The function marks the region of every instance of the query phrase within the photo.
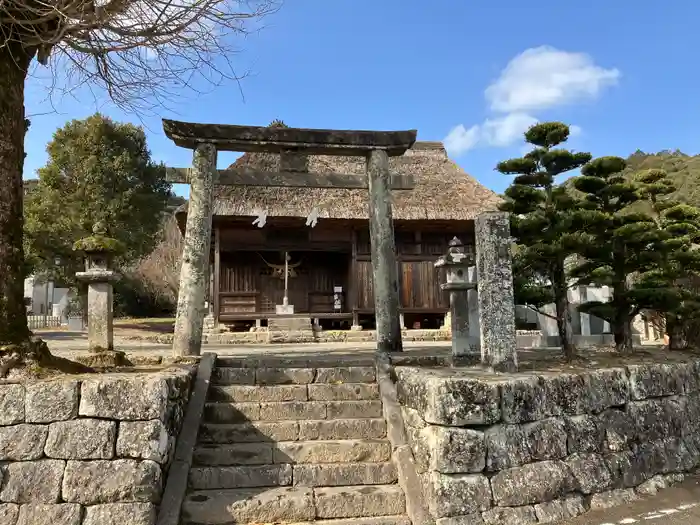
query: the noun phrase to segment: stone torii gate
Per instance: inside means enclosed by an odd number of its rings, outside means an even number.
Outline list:
[[[201,349],[206,293],[209,283],[208,277],[212,222],[213,185],[277,186],[321,188],[369,189],[369,218],[378,350],[392,352],[402,351],[399,317],[398,269],[393,227],[390,189],[413,189],[414,182],[411,176],[392,176],[389,172],[388,157],[403,155],[415,142],[418,131],[364,131],[287,128],[188,123],[163,119],[164,133],[178,146],[193,150],[193,168],[168,168],[167,181],[175,183],[189,183],[190,189],[173,347],[175,355],[198,355]],[[217,151],[256,152],[280,154],[280,172],[263,172],[246,168],[217,170]],[[366,158],[366,175],[308,172],[305,164],[297,161],[304,155],[361,156]]]

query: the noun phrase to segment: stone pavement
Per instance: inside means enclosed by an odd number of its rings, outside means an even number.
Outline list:
[[[657,525],[700,525],[700,476],[690,476],[682,483],[671,488],[661,490],[657,495],[632,502],[628,504],[604,510],[593,511],[567,521],[558,523],[561,525],[628,525],[632,524]]]

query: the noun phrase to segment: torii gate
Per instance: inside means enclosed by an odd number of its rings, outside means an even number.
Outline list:
[[[390,176],[387,157],[403,155],[416,141],[417,131],[369,131],[331,130],[188,123],[163,119],[164,133],[178,146],[193,150],[193,168],[168,168],[167,181],[175,183],[189,183],[190,188],[173,348],[175,355],[200,355],[208,278],[212,222],[213,185],[282,186],[293,187],[369,189],[369,218],[378,350],[392,352],[402,351],[401,331],[399,317],[398,269],[393,227],[390,189],[413,189],[414,182],[411,176]],[[366,158],[366,176],[334,173],[311,173],[293,161],[300,155],[362,156]],[[218,150],[224,151],[276,153],[281,155],[280,172],[263,172],[246,168],[216,170]]]

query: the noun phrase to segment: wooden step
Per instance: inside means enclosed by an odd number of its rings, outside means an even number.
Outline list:
[[[385,440],[318,440],[316,441],[302,441],[255,443],[240,443],[228,445],[213,444],[197,446],[194,451],[193,464],[197,466],[242,465],[337,463],[364,462],[380,462],[389,461],[391,457],[391,444]]]
[[[252,421],[234,424],[225,424],[207,423],[203,424],[199,432],[199,443],[210,444],[226,444],[252,442],[279,441],[296,441],[350,439],[381,439],[386,437],[386,422],[379,418],[358,418],[352,419],[285,421],[270,422]]]

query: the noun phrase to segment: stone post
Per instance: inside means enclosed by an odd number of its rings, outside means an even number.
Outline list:
[[[473,255],[465,253],[463,243],[456,237],[450,241],[447,254],[436,261],[435,267],[444,267],[446,271],[446,282],[441,285],[441,289],[449,291],[452,350],[453,362],[459,361],[463,364],[475,364],[479,362],[479,342],[472,337],[470,327],[470,309],[468,291],[476,289],[476,283],[473,272],[469,271],[474,262]]]
[[[201,349],[206,296],[209,285],[208,274],[211,243],[213,191],[216,177],[217,150],[214,145],[205,143],[197,146],[193,156],[193,168],[190,172],[190,195],[188,206],[180,280],[173,346],[173,354],[178,355],[199,355]]]
[[[373,150],[367,157],[367,169],[369,193],[370,229],[371,255],[373,272],[374,299],[378,351],[397,352],[402,351],[402,345],[399,315],[398,268],[393,226],[392,209],[392,199],[390,189],[390,176],[387,152],[381,150]]]
[[[108,237],[106,226],[99,222],[93,226],[93,235],[75,242],[74,249],[82,252],[86,255],[85,272],[76,272],[76,279],[88,285],[87,308],[88,336],[89,350],[93,352],[113,351],[113,285],[120,277],[112,268],[112,261],[114,256],[123,250],[123,246],[118,240]]]
[[[511,240],[509,220],[509,214],[505,212],[487,212],[478,216],[475,221],[475,235],[480,327],[481,361],[483,365],[497,370],[506,371],[517,369],[515,314],[511,252]]]

